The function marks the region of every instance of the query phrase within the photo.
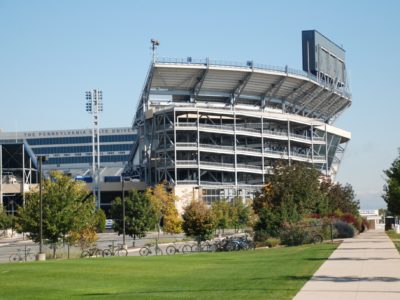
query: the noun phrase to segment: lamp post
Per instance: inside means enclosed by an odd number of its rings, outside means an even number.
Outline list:
[[[123,223],[123,248],[126,249],[126,232],[125,227],[126,229],[125,216],[125,198],[124,183],[125,179],[121,176],[122,188],[122,205]]]
[[[86,92],[86,111],[92,115],[92,172],[92,176],[94,181],[93,188],[93,193],[96,199],[96,207],[100,209],[101,202],[100,173],[100,157],[101,153],[100,148],[100,138],[99,119],[99,115],[103,110],[103,106],[102,91],[94,89]]]
[[[37,256],[37,260],[42,261],[46,259],[45,253],[43,253],[43,207],[42,178],[42,166],[43,162],[47,160],[47,156],[39,156],[37,157],[39,164],[39,186],[40,206],[40,215],[39,240],[40,238],[39,245],[39,252]]]

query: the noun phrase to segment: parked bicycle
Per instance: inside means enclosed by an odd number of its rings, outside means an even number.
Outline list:
[[[139,250],[139,254],[142,256],[145,256],[152,255],[154,250],[155,255],[163,255],[163,252],[161,248],[157,245],[147,245],[143,247]],[[155,249],[152,249],[153,248]]]
[[[194,244],[191,249],[193,253],[194,252],[211,252],[215,251],[215,244],[209,241],[202,241],[204,242]]]
[[[89,258],[94,257],[103,256],[103,251],[100,249],[96,247],[91,247],[93,248],[89,248],[81,252],[81,258]]]
[[[35,260],[35,255],[32,253],[30,253],[31,248],[27,248],[23,249],[17,249],[17,252],[13,254],[9,257],[9,261],[12,262],[16,262],[31,261]]]
[[[127,256],[128,254],[128,253],[127,249],[123,248],[123,244],[119,244],[116,246],[115,247],[113,242],[111,245],[108,245],[108,248],[103,250],[101,254],[105,257],[114,256]]]
[[[175,243],[177,242],[175,242],[171,245],[167,246],[166,250],[164,251],[168,254],[166,255],[173,255],[180,252],[186,254],[184,253],[189,253],[192,251],[191,248],[192,246],[189,244],[184,244],[183,246],[179,247],[180,246]]]
[[[323,242],[323,236],[317,232],[315,231],[310,231],[312,232],[307,232],[307,235],[305,241],[308,241],[314,244],[318,244]]]

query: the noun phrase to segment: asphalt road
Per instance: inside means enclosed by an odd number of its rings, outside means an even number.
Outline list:
[[[23,236],[17,236],[10,238],[0,238],[0,263],[8,263],[11,255],[20,251],[23,260],[25,256],[24,254],[26,248],[27,253],[33,253],[35,256],[39,251],[39,245],[34,243]],[[128,247],[128,256],[135,256],[139,255],[139,249],[149,243],[154,244],[158,233],[151,232],[144,238],[135,241],[135,247],[133,247],[133,239],[126,235],[126,243]],[[122,244],[123,239],[122,236],[112,232],[98,234],[97,248],[105,249],[111,245],[118,246],[118,244]],[[164,253],[167,246],[174,241],[180,240],[185,236],[182,234],[178,235],[160,234],[160,246]],[[67,245],[60,245],[57,250],[57,254],[62,254],[66,259],[68,256],[68,249]],[[70,247],[70,257],[75,258],[80,256],[81,250],[77,247]],[[44,245],[44,251],[47,253],[52,253],[52,251],[49,247],[49,245]]]

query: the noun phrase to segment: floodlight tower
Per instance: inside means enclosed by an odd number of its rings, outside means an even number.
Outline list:
[[[152,49],[152,60],[154,64],[156,56],[156,50],[158,45],[159,47],[160,43],[159,41],[155,39],[151,39]]]
[[[100,187],[100,143],[99,120],[99,113],[103,111],[102,91],[94,89],[86,92],[86,111],[93,116],[92,121],[93,121],[92,128],[92,176],[94,180],[93,185],[93,192],[96,197],[96,207],[100,209],[100,200],[101,196]]]

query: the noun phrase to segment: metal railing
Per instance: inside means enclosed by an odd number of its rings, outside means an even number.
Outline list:
[[[282,73],[298,76],[304,77],[309,79],[321,85],[330,87],[333,85],[325,80],[305,71],[292,68],[285,66],[286,67],[279,66],[256,63],[252,61],[245,62],[240,62],[217,60],[204,59],[182,58],[160,58],[156,58],[156,63],[170,64],[203,65],[207,66],[230,67],[240,68],[254,70],[252,69],[256,69],[273,72]],[[352,94],[345,89],[348,87],[334,87],[335,90],[346,97],[350,98]]]

